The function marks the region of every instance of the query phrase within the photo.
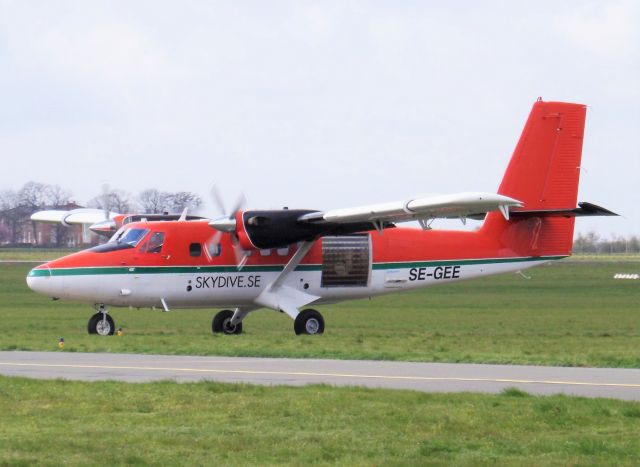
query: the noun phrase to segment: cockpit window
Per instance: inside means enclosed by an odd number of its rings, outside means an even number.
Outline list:
[[[98,252],[106,252],[124,249],[133,248],[138,245],[140,241],[144,238],[149,231],[149,229],[137,228],[128,228],[123,226],[111,237],[107,243],[91,248],[91,251]]]
[[[127,229],[122,229],[117,232],[109,241],[109,243],[114,242],[131,245],[131,247],[135,247],[146,234],[150,230],[139,228],[131,228]]]
[[[147,243],[141,248],[140,252],[153,253],[160,253],[164,242],[164,236],[165,236],[164,232],[154,232]]]

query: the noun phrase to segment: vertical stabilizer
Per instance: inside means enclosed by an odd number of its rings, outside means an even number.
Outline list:
[[[576,207],[586,111],[585,105],[559,102],[546,102],[539,100],[534,104],[497,193],[511,197],[523,202],[525,211],[571,209]],[[557,255],[570,255],[572,247],[574,217],[553,217],[542,214],[528,217],[516,217],[506,222],[499,213],[490,213],[482,229],[486,234],[498,236],[505,247],[519,254],[530,256]]]

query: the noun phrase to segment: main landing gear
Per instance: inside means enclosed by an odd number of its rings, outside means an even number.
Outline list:
[[[321,314],[317,310],[311,309],[305,309],[296,316],[294,323],[294,328],[296,335],[306,334],[310,335],[321,334],[324,332],[324,320]]]
[[[238,310],[234,311],[226,309],[219,312],[214,316],[212,323],[212,333],[235,334],[242,334],[242,321],[250,310]],[[297,335],[305,334],[308,335],[323,334],[325,325],[323,317],[317,310],[311,309],[305,309],[297,314],[294,321],[294,330]]]
[[[103,336],[113,335],[115,332],[115,324],[108,312],[107,308],[103,305],[97,305],[96,308],[97,312],[89,319],[87,328],[89,334],[97,334]]]

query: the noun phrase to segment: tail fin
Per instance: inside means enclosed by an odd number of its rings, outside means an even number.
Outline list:
[[[523,211],[538,211],[537,215],[520,217],[514,216],[508,222],[498,213],[489,213],[481,231],[498,238],[503,247],[524,256],[571,255],[575,217],[548,216],[539,211],[570,210],[576,207],[586,110],[585,105],[559,102],[546,102],[539,100],[534,104],[497,193],[514,198],[524,203]]]

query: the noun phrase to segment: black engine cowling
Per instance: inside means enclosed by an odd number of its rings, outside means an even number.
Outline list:
[[[281,210],[254,210],[238,213],[236,220],[236,233],[243,248],[248,249],[254,248],[265,249],[285,247],[300,241],[310,241],[324,235],[342,235],[356,232],[372,230],[373,224],[365,222],[342,224],[332,223],[321,220],[316,221],[300,220],[302,216],[313,213],[320,212],[315,210],[295,210],[283,209]],[[390,227],[389,223],[385,227]]]

